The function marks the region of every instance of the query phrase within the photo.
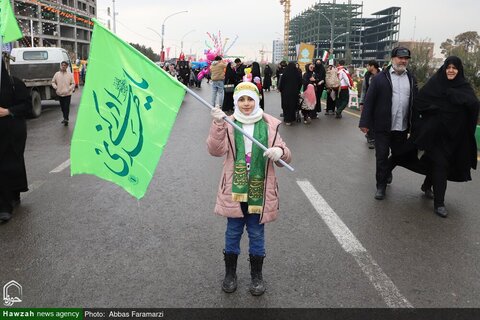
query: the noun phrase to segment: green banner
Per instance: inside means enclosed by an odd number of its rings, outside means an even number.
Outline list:
[[[46,308],[0,308],[0,319],[10,320],[39,319],[45,320],[54,319],[70,320],[73,319],[83,319],[84,317],[83,309],[76,309],[50,308],[46,309]]]
[[[86,82],[83,92],[71,145],[71,174],[92,174],[119,185],[136,198],[142,198],[146,192],[169,136],[185,94],[185,89],[183,85],[131,46],[113,34],[95,21],[91,45]]]
[[[14,13],[12,9],[10,0],[0,0],[0,34],[3,38],[3,43],[8,43],[24,37],[19,27]]]

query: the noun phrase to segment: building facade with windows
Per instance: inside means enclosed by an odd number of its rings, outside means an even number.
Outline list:
[[[388,60],[391,50],[398,42],[401,7],[392,7],[373,13],[371,17],[363,17],[363,3],[354,3],[350,0],[348,2],[338,3],[334,0],[332,2],[324,3],[318,2],[295,17],[290,21],[290,35],[288,47],[289,55],[289,60],[296,60],[296,47],[300,42],[315,44],[315,57],[321,57],[324,50],[331,51],[335,59],[344,59],[348,64],[361,65],[371,59],[375,59],[382,63]]]
[[[73,59],[87,59],[89,54],[90,44],[93,28],[93,23],[91,19],[96,17],[97,11],[97,0],[11,0],[14,11],[25,38],[17,40],[16,47],[61,47],[67,50]]]
[[[273,47],[272,54],[272,62],[276,64],[283,60],[283,48],[284,48],[283,44],[283,40],[273,40],[273,44],[272,49]]]

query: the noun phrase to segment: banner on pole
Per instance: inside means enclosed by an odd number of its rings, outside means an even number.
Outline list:
[[[139,199],[144,196],[168,139],[185,94],[185,87],[131,46],[94,20],[95,24],[92,39],[86,83],[83,92],[71,145],[71,174],[92,174],[119,185],[132,195]]]
[[[23,38],[23,35],[21,31],[15,16],[13,9],[12,9],[10,0],[0,0],[0,35],[3,39],[2,43],[7,43]]]
[[[315,46],[310,44],[304,43],[300,43],[298,52],[298,56],[297,61],[303,73],[305,70],[305,65],[309,63],[312,63],[314,56],[314,54]]]

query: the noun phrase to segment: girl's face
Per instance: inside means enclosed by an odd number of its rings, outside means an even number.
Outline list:
[[[458,69],[453,64],[449,64],[446,69],[446,75],[448,80],[454,80],[458,73]]]
[[[241,96],[238,100],[237,105],[242,113],[247,116],[251,114],[255,108],[255,100],[248,96]]]
[[[314,70],[314,65],[310,64],[312,65],[309,65],[309,70],[312,71]]]

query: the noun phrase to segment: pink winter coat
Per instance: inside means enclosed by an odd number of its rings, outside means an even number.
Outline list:
[[[213,156],[220,157],[226,155],[221,176],[214,212],[219,215],[226,217],[237,218],[244,217],[239,202],[232,201],[232,185],[234,165],[235,142],[234,137],[234,128],[225,122],[221,125],[212,122],[207,140],[208,151]],[[278,190],[278,186],[272,161],[268,159],[266,169],[266,181],[265,185],[263,213],[261,214],[260,221],[261,224],[273,221],[277,218],[279,205]],[[269,115],[264,113],[263,118],[268,125],[268,147],[274,146],[282,148],[284,153],[281,159],[288,163],[291,161],[291,153],[278,132],[281,121]],[[282,165],[275,163],[279,166]]]

